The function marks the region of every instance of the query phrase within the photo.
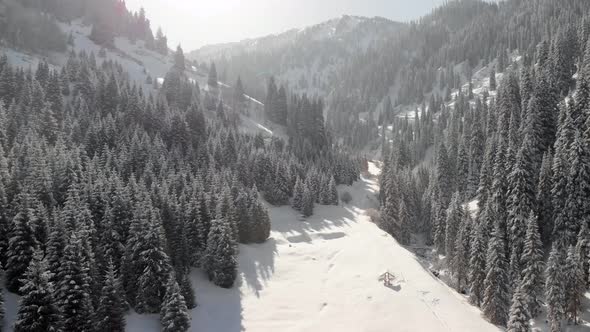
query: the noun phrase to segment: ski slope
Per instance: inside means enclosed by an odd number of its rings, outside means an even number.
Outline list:
[[[247,331],[355,331],[379,332],[400,331],[501,331],[481,318],[479,310],[469,305],[463,296],[457,294],[423,268],[417,258],[371,222],[365,212],[375,204],[375,194],[378,190],[376,174],[380,171],[371,163],[372,177],[363,179],[350,187],[340,187],[339,191],[348,191],[354,196],[350,206],[338,207],[318,206],[314,216],[304,221],[289,207],[269,208],[272,221],[272,236],[264,245],[240,245],[238,285],[229,290],[218,288],[212,285],[201,271],[195,270],[192,277],[199,306],[192,311],[192,331],[230,332]],[[128,331],[160,331],[158,316],[143,316],[134,314],[128,317]],[[386,271],[395,275],[396,279],[392,287],[386,287],[377,278]]]

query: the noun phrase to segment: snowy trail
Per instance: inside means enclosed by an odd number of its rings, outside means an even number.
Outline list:
[[[427,272],[412,254],[399,245],[395,240],[372,224],[365,212],[372,206],[370,198],[378,191],[377,178],[373,177],[355,183],[352,187],[340,187],[353,195],[353,201],[349,207],[316,207],[315,216],[306,221],[300,221],[296,213],[287,207],[269,209],[274,227],[270,238],[266,244],[241,246],[240,259],[240,281],[238,287],[228,290],[213,287],[199,271],[193,275],[199,307],[193,311],[192,331],[220,331],[224,332],[253,331],[364,331],[370,332],[391,331],[500,331],[484,320],[478,310],[466,303],[465,299]],[[151,321],[139,316],[130,316],[128,322],[131,331],[157,331],[159,327],[156,315]],[[398,277],[389,289],[376,279],[387,270]],[[375,176],[379,170],[371,163],[371,171]]]

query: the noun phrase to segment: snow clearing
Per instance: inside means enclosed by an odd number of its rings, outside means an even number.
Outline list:
[[[465,297],[455,292],[423,267],[417,257],[372,223],[366,211],[376,203],[375,195],[378,191],[377,176],[379,169],[371,162],[371,176],[363,178],[350,187],[340,185],[339,192],[349,191],[354,199],[348,206],[317,206],[313,217],[303,221],[291,207],[269,207],[272,224],[271,238],[261,245],[240,245],[238,286],[228,290],[213,286],[200,270],[194,270],[192,278],[199,306],[192,311],[192,331],[352,331],[385,332],[395,325],[395,331],[501,331],[483,318],[478,309],[468,304]],[[146,316],[134,314],[127,317],[128,331],[160,331],[158,315]],[[385,271],[395,276],[388,287],[379,278]]]

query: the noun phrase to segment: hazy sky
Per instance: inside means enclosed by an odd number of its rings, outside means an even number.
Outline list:
[[[154,34],[159,25],[169,38],[169,46],[173,47],[180,42],[186,51],[192,50],[206,44],[237,41],[247,38],[257,37],[315,24],[345,14],[367,16],[380,16],[400,21],[408,21],[429,13],[431,9],[443,2],[443,0],[125,0],[129,9],[136,10],[144,6],[151,21]]]

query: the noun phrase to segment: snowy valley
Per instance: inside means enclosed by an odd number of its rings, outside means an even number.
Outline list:
[[[581,332],[590,330],[590,65],[590,2],[578,0],[450,0],[414,21],[398,22],[387,18],[344,15],[308,27],[235,42],[207,45],[190,52],[170,43],[161,28],[156,33],[145,9],[134,11],[122,0],[0,0],[0,332],[187,332],[340,331],[344,332],[433,331]]]

